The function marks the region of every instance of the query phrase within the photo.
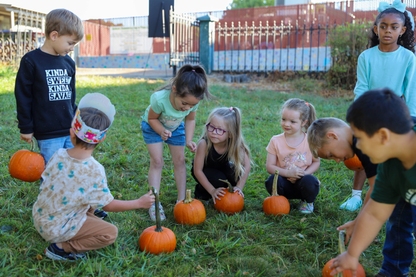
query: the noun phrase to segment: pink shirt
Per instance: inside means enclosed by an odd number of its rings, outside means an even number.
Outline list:
[[[288,145],[285,137],[283,133],[272,137],[266,149],[268,153],[272,154],[277,156],[277,166],[289,170],[296,167],[306,170],[312,163],[312,154],[309,147],[306,133],[302,142],[294,148]]]

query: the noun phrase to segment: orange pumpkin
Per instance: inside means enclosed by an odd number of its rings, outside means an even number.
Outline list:
[[[361,162],[357,156],[357,155],[353,154],[355,155],[351,158],[344,161],[345,166],[349,169],[354,171],[358,171],[363,169],[362,163]]]
[[[341,253],[345,252],[345,231],[344,232],[343,230],[339,232],[338,244],[340,254]],[[330,274],[332,270],[331,267],[334,260],[334,258],[330,260],[324,265],[322,272],[322,276],[325,277],[334,277],[330,275]],[[360,264],[359,263],[356,272],[356,277],[366,277],[365,271],[362,265]],[[351,277],[353,276],[351,270],[345,270],[341,273],[343,277]]]
[[[263,210],[266,215],[279,215],[288,214],[290,211],[290,204],[288,200],[285,196],[279,195],[278,196],[277,191],[278,169],[277,171],[276,169],[275,174],[273,181],[272,191],[272,195],[266,198],[263,203]]]
[[[244,207],[244,198],[237,192],[235,192],[231,184],[226,180],[220,180],[228,184],[228,189],[224,189],[225,193],[220,199],[216,199],[214,206],[215,209],[219,211],[230,215],[242,211]]]
[[[330,275],[330,272],[333,270],[330,268],[334,260],[334,258],[333,258],[326,263],[322,271],[322,276],[325,277],[334,277]],[[362,265],[360,264],[359,263],[357,269],[356,273],[356,277],[364,277],[366,276],[365,271]],[[351,277],[353,276],[351,270],[345,270],[342,272],[342,276],[345,277]]]
[[[138,241],[139,249],[142,251],[156,255],[163,253],[169,253],[174,251],[176,247],[176,237],[173,231],[168,228],[161,226],[160,212],[159,207],[159,198],[158,194],[152,186],[152,190],[155,195],[156,221],[156,225],[146,228],[141,234]]]
[[[175,205],[174,210],[174,218],[177,223],[188,225],[196,225],[201,223],[205,221],[206,217],[206,213],[205,208],[201,201],[197,199],[192,199],[191,194],[191,190],[187,188],[186,192],[186,196],[185,200],[179,202]]]
[[[27,182],[33,182],[39,180],[41,177],[41,175],[45,168],[45,163],[44,159],[42,155],[38,153],[33,151],[34,145],[34,141],[32,140],[31,150],[23,149],[18,151],[14,153],[10,159],[8,167],[10,175],[14,178]]]

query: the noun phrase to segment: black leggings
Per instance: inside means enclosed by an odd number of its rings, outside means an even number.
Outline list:
[[[294,183],[291,183],[286,177],[278,176],[277,193],[284,196],[289,199],[300,199],[309,203],[313,203],[318,195],[320,188],[320,183],[318,179],[313,175],[305,175]],[[272,186],[274,177],[273,173],[265,182],[266,188],[270,195],[272,192]]]

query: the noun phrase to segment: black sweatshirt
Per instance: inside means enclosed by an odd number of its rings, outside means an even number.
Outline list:
[[[75,87],[75,63],[69,55],[63,56],[57,56],[44,53],[39,48],[24,55],[21,61],[19,69],[16,77],[15,90],[15,94],[17,109],[18,128],[22,134],[27,134],[34,133],[34,137],[39,140],[68,136],[72,120],[77,107],[75,103],[76,96]]]

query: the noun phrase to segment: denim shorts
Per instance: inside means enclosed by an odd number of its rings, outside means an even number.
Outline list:
[[[52,156],[58,149],[63,148],[67,148],[65,149],[72,148],[73,146],[70,137],[71,136],[63,136],[65,137],[60,137],[56,138],[41,140],[37,140],[38,146],[40,150],[40,152],[44,158],[45,159],[45,163],[47,163]]]
[[[144,140],[146,144],[152,144],[156,143],[163,142],[163,141],[160,135],[155,132],[147,122],[143,121],[141,123],[141,127]],[[185,133],[184,122],[181,122],[177,129],[172,132],[172,136],[165,141],[167,144],[175,146],[185,146]]]

